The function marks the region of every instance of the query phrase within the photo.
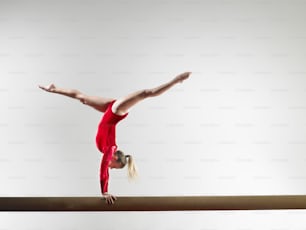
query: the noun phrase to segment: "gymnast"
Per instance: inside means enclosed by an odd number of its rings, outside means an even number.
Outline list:
[[[170,81],[155,88],[141,90],[118,99],[90,96],[86,95],[75,89],[66,89],[60,88],[52,84],[45,86],[39,85],[39,88],[48,92],[64,95],[78,100],[84,104],[104,113],[99,124],[96,137],[96,145],[98,149],[103,155],[100,168],[100,186],[102,195],[108,204],[113,204],[117,198],[113,195],[108,193],[108,187],[109,175],[108,168],[114,168],[118,169],[123,168],[127,163],[128,167],[128,176],[132,179],[137,176],[137,172],[133,158],[131,155],[126,155],[121,151],[117,149],[116,140],[116,131],[115,133],[116,124],[127,116],[129,109],[137,103],[147,98],[158,96],[168,90],[177,83],[181,83],[190,77],[191,72],[186,72],[177,76]]]

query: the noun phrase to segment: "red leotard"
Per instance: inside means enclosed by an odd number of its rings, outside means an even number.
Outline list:
[[[112,106],[115,101],[114,99],[108,106],[99,124],[97,133],[96,138],[96,144],[99,150],[103,153],[103,157],[101,162],[100,173],[100,177],[101,189],[102,193],[108,192],[108,182],[109,178],[108,167],[113,155],[117,151],[116,140],[116,124],[121,120],[125,118],[129,114],[127,113],[121,116],[116,114],[112,112]]]

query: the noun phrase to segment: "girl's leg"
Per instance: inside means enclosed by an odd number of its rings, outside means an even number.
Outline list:
[[[186,72],[179,75],[172,80],[155,88],[142,90],[135,92],[125,97],[119,99],[113,104],[112,108],[113,112],[119,115],[123,115],[128,112],[128,109],[135,105],[137,103],[141,101],[146,98],[151,97],[159,96],[160,95],[171,88],[173,86],[178,83],[180,83],[187,79],[191,73],[192,72]]]
[[[48,86],[40,86],[38,87],[48,92],[59,94],[73,98],[79,100],[84,104],[93,107],[93,108],[99,110],[97,111],[105,112],[109,103],[115,99],[101,97],[93,96],[89,96],[84,94],[78,90],[74,89],[65,89],[57,87],[53,84],[52,84]]]

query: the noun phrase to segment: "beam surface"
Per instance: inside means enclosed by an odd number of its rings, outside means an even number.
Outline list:
[[[0,211],[8,212],[9,211],[48,211],[46,212],[57,211],[67,212],[76,211],[161,211],[178,211],[221,210],[269,210],[292,209],[306,209],[306,195],[273,195],[269,196],[179,196],[157,197],[117,197],[117,201],[113,205],[109,205],[100,197],[0,197]]]

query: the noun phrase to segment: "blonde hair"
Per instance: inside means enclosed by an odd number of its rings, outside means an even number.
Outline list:
[[[119,162],[122,166],[122,168],[125,167],[126,163],[128,166],[128,176],[129,180],[131,180],[136,179],[136,178],[138,175],[136,165],[134,159],[131,155],[124,155],[124,154],[121,150],[117,150],[115,153],[117,157],[117,162]]]
[[[127,155],[124,157],[128,158],[128,178],[131,180],[136,179],[136,178],[138,175],[137,170],[134,159],[131,155]]]

